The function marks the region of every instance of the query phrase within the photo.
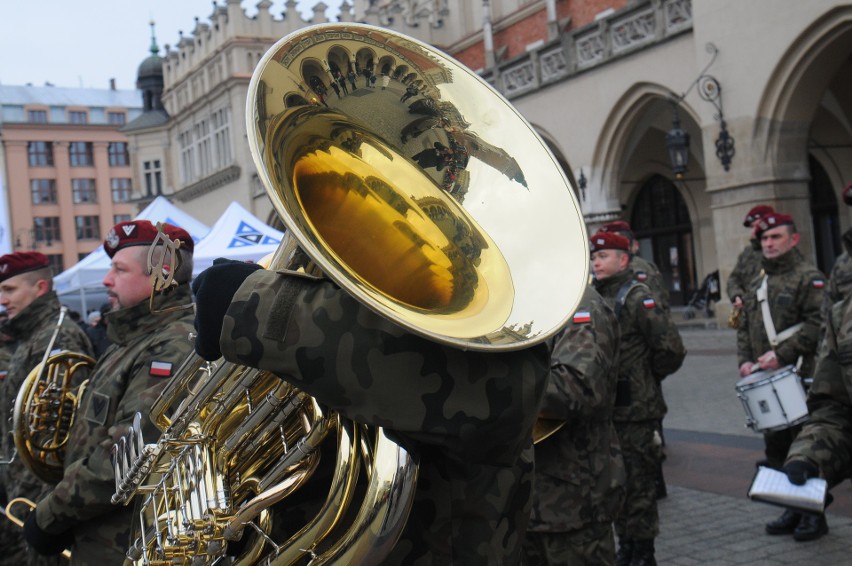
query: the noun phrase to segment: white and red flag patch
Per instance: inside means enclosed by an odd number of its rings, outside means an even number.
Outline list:
[[[814,288],[819,289],[820,289],[824,288],[825,284],[824,280],[818,279],[812,282]]]
[[[647,309],[651,309],[655,307],[656,305],[656,301],[652,298],[647,298],[643,300],[643,306]]]
[[[583,323],[587,323],[591,321],[591,316],[589,311],[579,311],[574,314],[573,319],[573,323],[576,324]]]
[[[152,361],[149,373],[150,375],[162,377],[169,377],[172,372],[172,363],[166,362],[156,361]]]
[[[637,272],[636,275],[637,280],[641,281],[639,282],[643,282],[648,279],[648,275],[644,272]]]

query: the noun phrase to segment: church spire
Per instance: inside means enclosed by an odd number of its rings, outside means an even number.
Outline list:
[[[158,55],[160,50],[157,44],[155,34],[155,23],[152,19],[150,22],[151,32],[151,41],[150,52],[154,55]]]

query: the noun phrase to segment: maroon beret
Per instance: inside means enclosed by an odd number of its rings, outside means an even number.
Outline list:
[[[34,252],[17,252],[0,256],[0,282],[4,281],[12,277],[20,274],[45,268],[49,266],[48,257],[42,253],[33,251]]]
[[[785,214],[776,212],[772,212],[760,218],[757,222],[756,227],[754,230],[755,236],[759,237],[766,231],[784,225],[794,225],[794,221],[792,216]]]
[[[608,232],[600,231],[590,237],[590,249],[592,253],[602,250],[609,249],[621,250],[626,252],[629,251],[630,243],[628,239],[620,235],[613,232]]]
[[[158,232],[156,226],[147,220],[134,220],[119,223],[109,230],[104,243],[104,249],[111,259],[117,251],[125,247],[149,245],[156,240]],[[189,233],[183,229],[170,224],[163,223],[163,231],[171,240],[181,240],[181,248],[192,254],[194,243]]]
[[[632,230],[628,222],[621,220],[610,222],[602,226],[599,230],[601,232],[626,232],[632,234]]]
[[[842,195],[844,203],[847,205],[852,206],[852,184],[848,184],[843,191]]]
[[[766,215],[774,212],[774,210],[771,206],[765,205],[757,205],[752,208],[747,214],[745,218],[743,223],[744,227],[752,227],[757,220]]]

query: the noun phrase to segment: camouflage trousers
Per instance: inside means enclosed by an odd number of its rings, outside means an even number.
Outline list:
[[[791,445],[802,428],[802,424],[781,430],[765,432],[764,437],[765,453],[767,462],[769,466],[776,469],[780,469],[786,460],[787,454]]]
[[[615,523],[616,534],[620,540],[652,540],[659,534],[659,522],[655,481],[661,461],[662,453],[660,444],[655,441],[654,435],[659,421],[649,420],[648,421],[626,422],[614,422],[621,446],[626,472],[625,501]]]
[[[544,532],[527,532],[523,543],[522,566],[613,566],[615,562],[615,546],[612,525],[608,523],[592,523],[579,530],[558,533]]]

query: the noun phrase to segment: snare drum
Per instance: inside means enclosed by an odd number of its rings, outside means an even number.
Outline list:
[[[756,372],[738,381],[736,385],[737,395],[742,402],[746,415],[746,424],[756,432],[773,431],[785,429],[803,422],[809,417],[806,402],[806,395],[799,376],[794,366],[790,365],[774,370]]]

